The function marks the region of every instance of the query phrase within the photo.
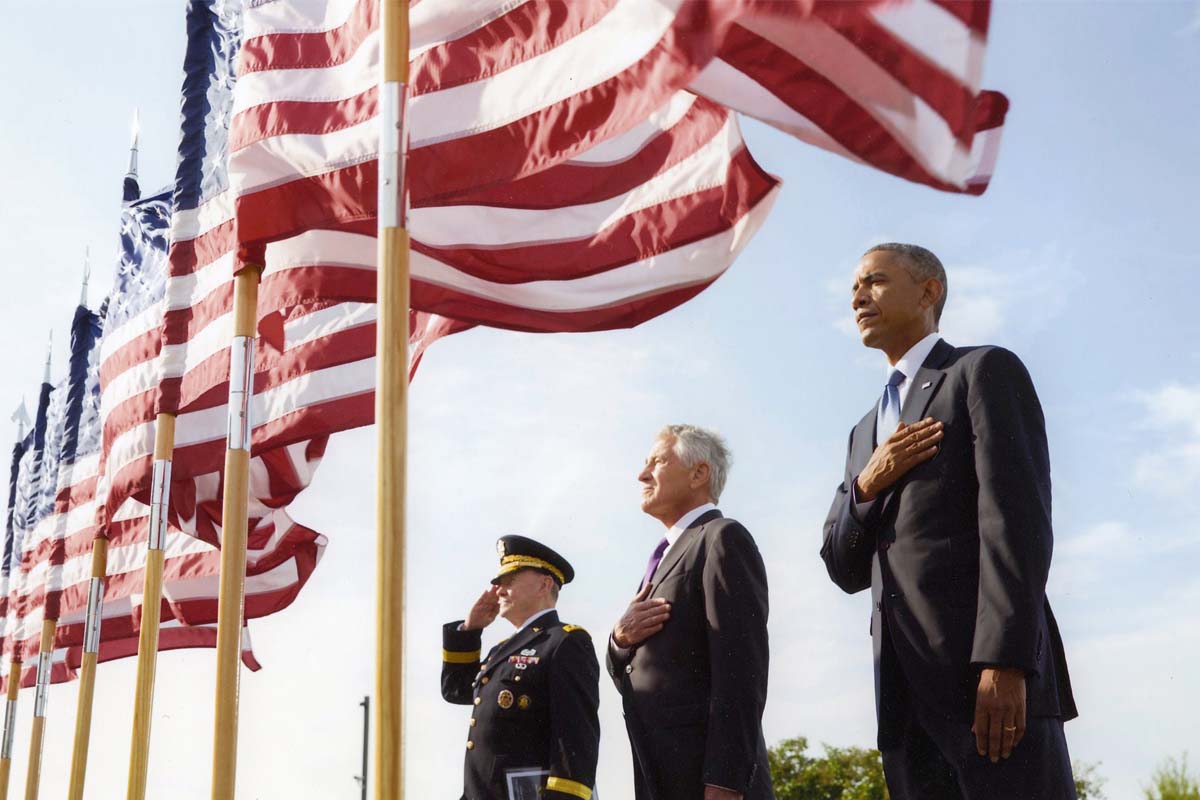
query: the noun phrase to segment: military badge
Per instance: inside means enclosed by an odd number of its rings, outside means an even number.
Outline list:
[[[518,700],[518,705],[520,709],[524,710],[529,708],[532,702],[531,698],[527,695],[521,695]]]
[[[513,705],[514,697],[511,691],[505,689],[500,692],[497,698],[497,702],[500,708],[505,709],[509,709]]]

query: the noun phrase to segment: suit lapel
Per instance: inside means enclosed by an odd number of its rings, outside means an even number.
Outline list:
[[[556,611],[551,611],[536,619],[533,623],[499,644],[489,656],[486,662],[481,668],[479,675],[485,675],[507,659],[512,654],[523,648],[545,630],[558,624],[559,619]]]
[[[912,424],[923,418],[932,400],[944,381],[946,373],[941,369],[955,349],[943,340],[938,340],[920,369],[918,369],[901,410],[901,423]],[[907,480],[907,474],[883,496],[883,512],[887,512]]]
[[[911,424],[923,418],[932,400],[945,378],[945,373],[940,368],[947,360],[954,348],[943,340],[939,340],[931,351],[921,368],[917,370],[901,410],[900,421],[906,424]]]
[[[691,523],[670,548],[652,577],[651,581],[652,587],[651,596],[660,583],[677,567],[702,527],[706,524],[722,517],[720,509],[714,509],[703,514]]]

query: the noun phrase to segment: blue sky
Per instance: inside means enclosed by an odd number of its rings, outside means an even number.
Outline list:
[[[842,468],[846,431],[874,401],[884,377],[880,356],[862,348],[849,326],[849,278],[858,254],[878,240],[915,240],[941,254],[951,278],[943,335],[954,344],[998,343],[1019,352],[1036,381],[1048,420],[1053,468],[1056,550],[1049,591],[1061,624],[1082,716],[1066,728],[1073,757],[1100,764],[1112,799],[1134,797],[1159,759],[1186,750],[1200,756],[1200,625],[1200,536],[1200,325],[1194,309],[1197,137],[1200,126],[1200,7],[1192,2],[1002,3],[995,11],[984,85],[1005,91],[1013,102],[995,181],[982,199],[943,195],[822,154],[754,124],[744,126],[751,151],[786,184],[770,220],[730,272],[694,302],[631,332],[543,337],[479,329],[435,344],[428,353],[412,392],[408,681],[410,797],[457,797],[468,712],[442,703],[437,691],[440,622],[462,616],[491,572],[496,536],[517,531],[550,542],[576,564],[580,577],[562,593],[561,614],[602,638],[627,602],[660,531],[638,508],[636,473],[660,425],[684,420],[719,428],[732,444],[736,459],[722,508],[753,531],[767,561],[771,585],[772,674],[765,724],[769,741],[802,734],[819,743],[871,745],[874,735],[867,597],[843,595],[829,583],[817,555],[821,523]],[[55,328],[57,377],[86,247],[92,248],[94,301],[109,287],[132,109],[142,112],[141,175],[147,192],[169,182],[173,172],[183,38],[181,1],[49,2],[10,9],[0,44],[7,191],[0,195],[3,411],[36,391],[48,328]],[[373,432],[362,429],[336,437],[312,487],[294,505],[294,517],[330,536],[328,555],[296,605],[252,629],[263,672],[243,677],[239,797],[357,797],[361,697],[373,683]],[[161,659],[150,795],[208,797],[213,653],[166,653]],[[89,778],[90,797],[118,796],[126,778],[133,661],[102,667]],[[604,683],[600,793],[609,800],[631,796],[629,755],[615,691]],[[47,797],[65,793],[76,687],[52,688],[43,787]],[[23,783],[31,696],[23,693],[13,784]],[[508,635],[499,621],[486,639]]]

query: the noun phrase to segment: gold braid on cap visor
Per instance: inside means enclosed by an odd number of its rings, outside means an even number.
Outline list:
[[[524,568],[534,568],[543,569],[551,573],[561,584],[565,584],[565,577],[562,571],[548,562],[535,557],[522,555],[509,555],[501,558],[499,576]]]

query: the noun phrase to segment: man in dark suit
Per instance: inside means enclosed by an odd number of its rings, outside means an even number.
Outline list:
[[[668,531],[653,552],[637,595],[613,630],[608,647],[608,670],[620,694],[634,759],[635,800],[774,800],[761,721],[766,699],[768,671],[767,582],[764,564],[751,535],[739,522],[723,517],[715,505],[724,487],[729,465],[729,454],[719,435],[693,426],[673,425],[662,430],[638,479],[643,483],[642,510],[660,521]]]
[[[560,623],[555,607],[561,586],[573,580],[572,566],[554,550],[524,536],[506,536],[499,539],[500,567],[491,587],[477,599],[466,620],[448,623],[443,630],[442,694],[448,702],[473,706],[466,744],[464,800],[535,800],[539,798],[590,800],[594,787],[599,744],[598,699],[599,667],[592,641],[581,627]],[[499,615],[517,627],[517,633],[495,646],[481,662],[481,633]]]
[[[1076,796],[1062,722],[1076,716],[1063,647],[1045,592],[1052,551],[1050,467],[1043,414],[1028,372],[1016,356],[999,347],[954,348],[936,334],[947,286],[944,268],[933,253],[915,245],[885,244],[866,252],[854,275],[852,307],[864,345],[884,351],[891,368],[882,397],[851,432],[844,481],[838,486],[825,527],[821,555],[834,582],[849,594],[871,587],[879,745],[892,800],[1074,800]]]

